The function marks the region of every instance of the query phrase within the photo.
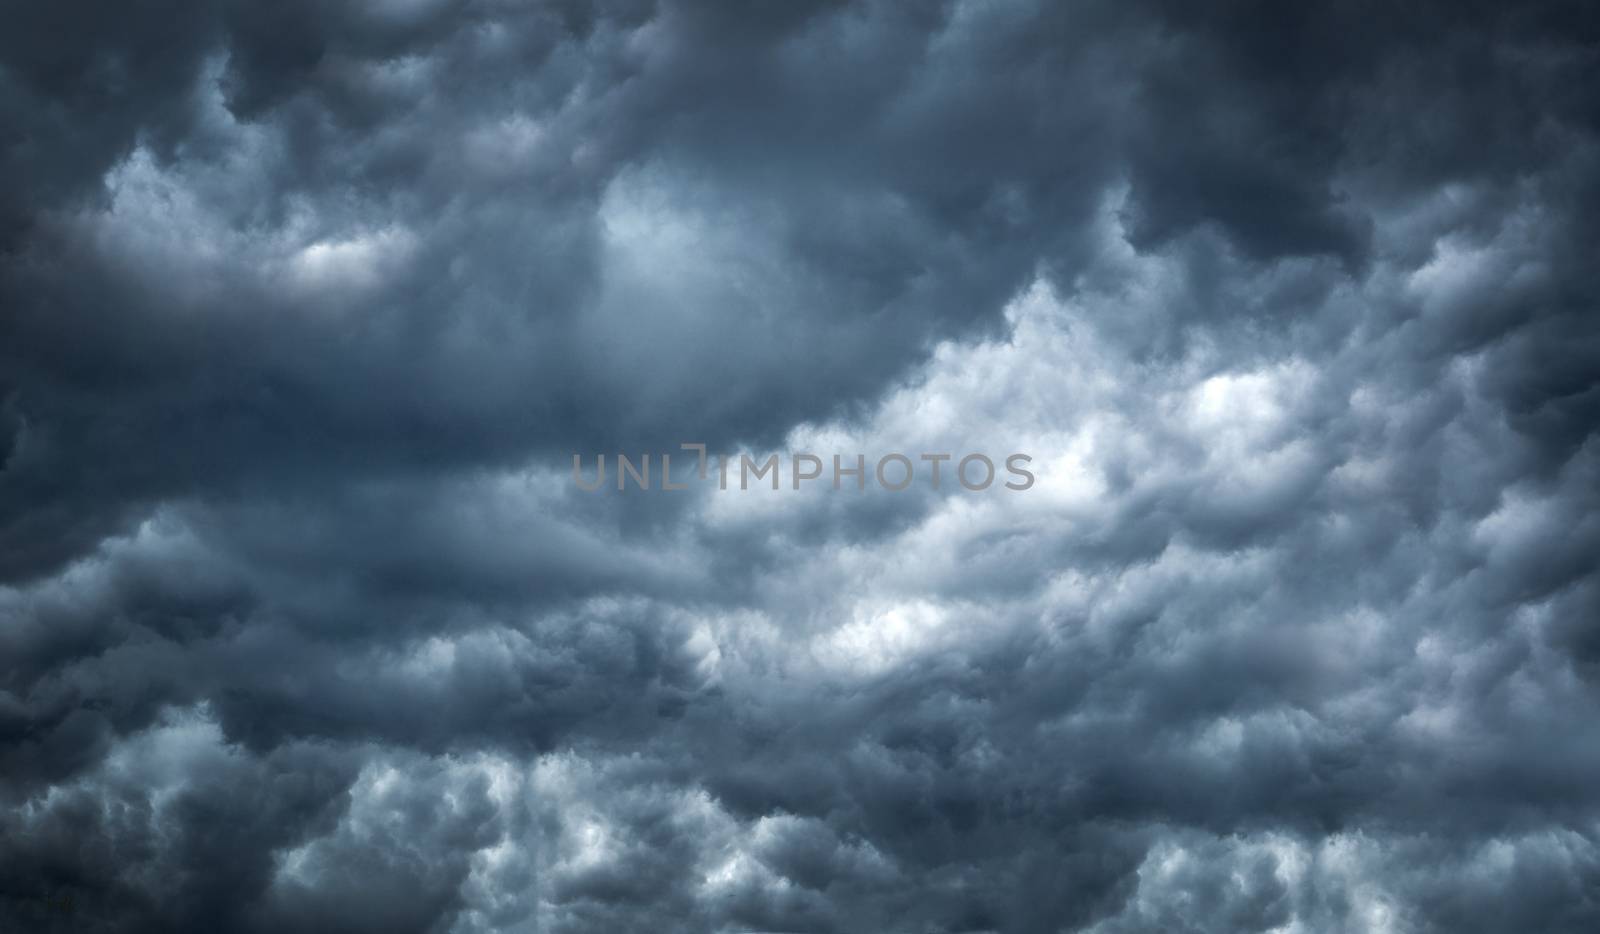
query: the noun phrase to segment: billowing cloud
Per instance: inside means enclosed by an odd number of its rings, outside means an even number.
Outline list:
[[[739,12],[674,3],[522,4],[478,0],[34,5],[0,42],[0,923],[5,929],[96,931],[1591,931],[1600,919],[1600,385],[1593,301],[1596,19],[1582,4],[1481,5],[797,4]],[[582,490],[571,458],[673,453],[675,476],[693,474],[685,442],[780,463],[779,489]],[[794,453],[912,460],[907,489],[790,482]],[[964,490],[951,473],[965,454],[1028,454],[1032,488]],[[936,489],[921,453],[951,453]]]

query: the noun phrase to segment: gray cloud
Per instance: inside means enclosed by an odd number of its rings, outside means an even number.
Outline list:
[[[18,12],[0,50],[0,784],[0,927],[50,931],[1589,931],[1600,891],[1600,594],[1593,261],[1595,17],[1580,4],[1414,6],[803,4],[716,14],[684,4],[351,3],[59,5]],[[675,451],[680,440],[737,452],[1030,452],[1040,482],[1029,492],[934,490],[580,492],[568,476],[572,453]]]

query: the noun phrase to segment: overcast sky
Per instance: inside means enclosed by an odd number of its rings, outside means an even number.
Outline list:
[[[1600,18],[1591,3],[676,2],[26,0],[6,5],[0,57],[0,930],[24,932],[550,932],[1593,932],[1600,929]],[[791,452],[1028,455],[1038,482],[1022,492],[917,481],[904,492],[788,482]],[[725,455],[781,453],[782,489],[579,490],[571,457],[674,452],[686,441]]]

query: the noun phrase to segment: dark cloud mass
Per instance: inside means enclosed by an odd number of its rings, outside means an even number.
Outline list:
[[[7,5],[0,61],[0,931],[187,932],[1596,932],[1600,919],[1600,357],[1595,268],[1600,251],[1600,17],[1591,3],[559,3],[465,0],[37,2]],[[931,488],[582,493],[569,477],[572,453],[674,451],[686,440],[723,452],[1029,452],[1039,483],[1024,493]]]

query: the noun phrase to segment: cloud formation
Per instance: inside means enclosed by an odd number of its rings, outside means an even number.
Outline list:
[[[0,39],[0,917],[5,930],[214,931],[1592,931],[1600,921],[1600,331],[1594,327],[1600,22],[1585,4],[793,4],[735,10],[676,3],[523,4],[488,0],[345,0],[335,3],[32,3]],[[572,453],[675,451],[686,440],[723,452],[1029,452],[1039,483],[1028,491],[789,489],[583,492],[570,481]]]

